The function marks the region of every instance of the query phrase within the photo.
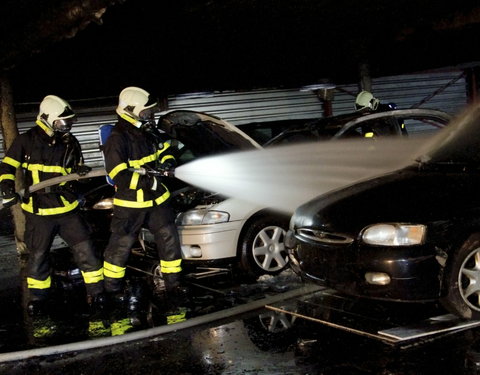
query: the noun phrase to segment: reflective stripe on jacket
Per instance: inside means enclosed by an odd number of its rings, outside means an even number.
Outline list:
[[[153,168],[166,162],[176,160],[170,153],[170,147],[168,143],[157,144],[154,137],[149,136],[120,117],[106,143],[104,151],[105,157],[106,171],[115,184],[116,191],[114,199],[114,205],[123,207],[136,208],[146,208],[161,204],[170,198],[170,193],[167,187],[161,183],[157,184],[156,189],[152,190],[153,182],[152,177],[135,172],[134,169],[145,167]]]
[[[69,174],[78,163],[83,163],[83,159],[78,142],[72,134],[68,135],[63,140],[56,135],[49,137],[40,126],[35,126],[17,137],[7,152],[0,166],[0,187],[3,193],[13,193],[15,189],[15,178],[16,170],[20,168],[24,171],[25,180],[24,182],[27,187],[48,179]],[[25,211],[42,216],[62,214],[72,211],[78,207],[77,195],[72,191],[66,189],[47,193],[40,191],[25,195],[21,206]],[[63,183],[58,186],[66,185]]]

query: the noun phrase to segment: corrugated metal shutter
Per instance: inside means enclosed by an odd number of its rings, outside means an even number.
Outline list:
[[[287,90],[258,90],[246,92],[231,92],[212,93],[194,96],[193,94],[182,96],[169,97],[169,109],[186,109],[210,113],[219,117],[233,124],[238,125],[254,122],[260,122],[280,120],[287,120],[311,118],[317,118],[322,116],[323,111],[321,103],[313,92],[302,92],[298,89],[289,89]]]
[[[241,127],[244,123],[319,118],[323,116],[323,108],[321,103],[313,92],[303,92],[298,89],[266,89],[247,92],[217,92],[200,95],[189,94],[168,97],[169,109],[187,109],[210,113]],[[399,108],[411,108],[440,89],[438,94],[420,107],[439,109],[454,114],[463,109],[467,102],[465,77],[460,77],[462,72],[454,70],[447,72],[437,72],[386,77],[373,79],[373,94],[383,102],[395,102]],[[100,125],[116,121],[115,107],[94,108],[77,111],[79,121],[75,124],[73,133],[79,139],[88,164],[95,167],[103,164],[99,148],[98,129]],[[336,90],[333,105],[334,115],[351,112],[354,108],[355,95],[359,92],[357,84],[339,86]],[[19,113],[17,117],[19,131],[22,132],[34,125],[36,114],[28,113]],[[0,149],[0,157],[4,158],[3,149]]]
[[[393,102],[397,105],[398,109],[406,109],[414,107],[421,103],[419,108],[439,109],[453,115],[464,109],[467,104],[467,92],[466,81],[462,71],[458,70],[443,72],[436,72],[385,77],[372,79],[372,93],[376,97],[383,103]],[[358,85],[345,85],[340,87],[336,90],[333,105],[334,114],[340,114],[354,111],[355,96],[358,91]],[[436,95],[432,97],[427,102],[422,103],[424,99],[428,98],[437,91],[439,91]]]

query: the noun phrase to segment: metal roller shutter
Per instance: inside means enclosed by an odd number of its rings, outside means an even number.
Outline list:
[[[313,92],[303,92],[298,89],[268,89],[245,92],[220,92],[171,96],[168,100],[169,109],[185,109],[206,112],[217,116],[239,126],[245,123],[319,118],[323,116],[322,104]],[[399,108],[411,108],[421,103],[422,108],[440,109],[452,114],[460,112],[467,105],[466,82],[461,70],[453,70],[445,72],[435,72],[377,78],[372,80],[373,86],[372,93],[383,102],[395,102]],[[75,124],[73,132],[80,142],[88,164],[94,167],[103,165],[97,132],[99,125],[116,122],[115,106],[99,108],[84,109],[77,111],[79,121]],[[359,87],[355,84],[337,86],[333,103],[333,114],[335,115],[354,111],[354,101]],[[36,113],[18,113],[17,118],[19,131],[22,132],[34,125]],[[0,155],[3,159],[3,148],[0,148]],[[75,101],[71,105],[75,108]],[[426,98],[430,100],[423,103]]]

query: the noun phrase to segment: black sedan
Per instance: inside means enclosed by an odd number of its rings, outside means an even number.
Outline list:
[[[304,277],[350,295],[375,299],[410,302],[439,301],[450,311],[464,318],[480,318],[480,107],[473,110],[442,131],[427,151],[417,158],[414,163],[402,169],[322,195],[299,207],[295,212],[285,241],[294,269]]]

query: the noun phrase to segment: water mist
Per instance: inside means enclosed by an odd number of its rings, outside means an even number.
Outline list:
[[[377,176],[413,163],[415,157],[419,155],[421,148],[426,141],[398,139],[333,141],[298,144],[244,152],[239,152],[197,159],[176,169],[176,177],[188,183],[210,191],[256,203],[260,205],[291,213],[301,204],[321,194],[349,185],[358,181]]]

